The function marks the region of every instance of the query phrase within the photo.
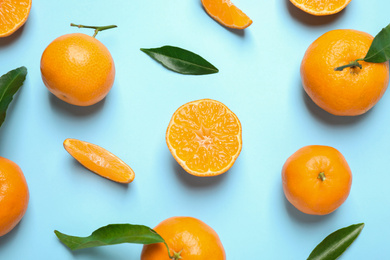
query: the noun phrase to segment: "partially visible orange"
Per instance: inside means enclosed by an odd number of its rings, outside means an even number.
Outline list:
[[[189,173],[196,176],[213,176],[221,174],[230,169],[239,155],[242,147],[242,134],[241,123],[235,114],[226,106],[218,101],[207,99],[202,99],[187,103],[178,108],[172,117],[167,129],[166,136],[166,141],[169,149],[176,161]]]
[[[63,144],[65,149],[78,161],[84,166],[88,169],[97,174],[101,176],[116,182],[123,183],[129,183],[133,181],[135,177],[135,173],[129,166],[116,156],[110,152],[101,147],[94,144],[83,141],[67,138]]]
[[[252,24],[252,20],[229,0],[202,0],[202,4],[208,14],[214,19],[223,25],[230,28],[239,29],[244,29]]]
[[[26,180],[24,176],[22,171],[18,165],[11,161],[5,158],[0,157],[0,237],[6,234],[12,230],[20,221],[24,215],[27,209],[29,200],[29,192]]]
[[[314,0],[290,0],[290,2],[300,9],[308,13],[313,15],[320,16],[335,14],[339,12],[345,8],[351,1],[352,0],[318,0],[312,1]]]
[[[93,37],[80,33],[74,33],[65,35],[59,37],[49,44],[43,53],[41,59],[41,73],[44,84],[52,93],[60,99],[71,104],[81,106],[87,106],[92,105],[102,100],[109,92],[114,82],[115,74],[115,67],[113,59],[108,49],[99,41]]]
[[[301,65],[301,77],[303,86],[306,92],[313,101],[321,108],[332,114],[340,116],[353,116],[360,115],[366,112],[370,109],[378,102],[385,92],[389,83],[389,63],[372,63],[361,61],[362,69],[358,67],[347,68],[342,71],[335,71],[336,67],[345,65],[357,59],[364,58],[373,40],[372,36],[364,32],[349,29],[330,31],[322,35],[309,46],[303,58]]]
[[[349,195],[352,182],[352,174],[349,166],[343,155],[333,147],[317,145],[312,145],[301,148],[288,158],[285,163],[282,170],[282,175],[283,189],[287,200],[299,210],[305,213],[315,215],[324,215],[332,212],[342,205]]]
[[[172,256],[176,253],[176,257],[169,258],[166,246],[162,243],[152,244],[144,246],[141,255],[141,260],[176,260],[180,259],[187,260],[204,260],[208,259],[217,260],[225,260],[226,256],[225,251],[218,235],[212,228],[200,220],[192,217],[173,217],[163,221],[153,229],[166,241]]]
[[[0,38],[8,36],[12,34],[22,26],[25,24],[29,15],[32,3],[32,0],[0,0]]]

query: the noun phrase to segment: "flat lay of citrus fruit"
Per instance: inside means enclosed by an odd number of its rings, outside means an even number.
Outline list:
[[[343,253],[342,259],[383,260],[390,258],[386,249],[390,227],[386,222],[390,217],[387,159],[390,142],[390,94],[386,93],[390,80],[390,18],[390,0],[293,0],[263,1],[249,0],[107,1],[0,0],[0,260],[71,260],[203,260],[280,259],[335,260]]]
[[[25,214],[28,206],[29,200],[29,192],[26,180],[22,171],[19,166],[15,163],[3,157],[0,157],[0,237],[10,232],[21,220]]]
[[[19,29],[19,28],[25,24],[30,13],[32,2],[32,0],[0,0],[0,38],[3,37],[9,36]]]
[[[242,147],[242,134],[241,123],[235,114],[226,106],[218,101],[207,99],[202,99],[187,103],[178,108],[173,115],[167,129],[166,136],[166,141],[169,149],[176,161],[189,173],[193,175],[202,177],[219,175],[230,169],[239,155]]]
[[[319,16],[330,15],[335,14],[343,10],[351,1],[352,0],[318,0],[314,1],[310,0],[290,0],[290,2],[303,11],[304,11],[313,15]]]
[[[135,176],[134,172],[129,166],[116,156],[110,152],[103,148],[97,145],[87,142],[75,139],[68,138],[64,141],[63,145],[67,152],[71,155],[84,166],[88,169],[97,174],[103,177],[119,183],[129,183],[133,181]]]
[[[106,97],[113,85],[115,77],[115,67],[113,59],[108,49],[99,41],[93,37],[82,33],[73,33],[58,37],[47,46],[42,55],[40,64],[42,79],[45,85],[55,96],[64,101],[73,105],[82,106],[89,106],[95,104]]]
[[[388,62],[380,63],[360,62],[362,68],[356,67],[347,68],[342,71],[335,71],[335,68],[365,56],[373,40],[372,36],[364,32],[348,29],[342,29],[329,31],[321,36],[310,45],[303,58],[301,65],[301,77],[303,86],[306,92],[309,96],[319,107],[332,114],[340,116],[354,116],[364,114],[369,110],[381,99],[387,88],[389,81],[389,66]]]
[[[352,182],[352,174],[348,164],[342,154],[333,147],[317,145],[312,145],[301,148],[288,158],[283,166],[282,173],[282,177],[283,189],[287,200],[299,210],[305,213],[313,215],[325,215],[334,211],[343,204],[349,195]]]
[[[195,260],[213,259],[214,260],[225,260],[226,256],[224,248],[218,234],[209,226],[201,220],[191,217],[171,217],[158,224],[154,229],[166,242],[169,248],[171,255],[174,255],[173,259],[168,257],[166,246],[162,243],[146,245],[143,248],[141,255],[141,260],[176,260],[180,259]]]

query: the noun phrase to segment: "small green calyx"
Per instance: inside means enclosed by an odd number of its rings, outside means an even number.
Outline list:
[[[320,172],[317,178],[321,180],[321,181],[325,181],[326,177],[324,172]]]
[[[183,250],[183,249],[178,252],[177,253],[173,250],[170,250],[170,249],[167,243],[164,240],[163,244],[164,243],[167,249],[169,258],[173,260],[177,260],[182,259],[181,254]],[[172,251],[172,255],[171,252],[171,251]]]
[[[170,259],[177,260],[182,259],[181,255],[180,257],[182,251],[182,250],[177,253],[173,251],[173,257]]]

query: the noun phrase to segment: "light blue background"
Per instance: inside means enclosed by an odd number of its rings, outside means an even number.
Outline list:
[[[52,231],[56,229],[68,234],[86,236],[98,227],[111,223],[126,223],[143,224],[153,227],[170,216],[194,216],[204,221],[217,231],[224,245],[228,259],[305,259],[319,242],[330,233],[342,227],[362,222],[366,225],[360,236],[340,259],[389,259],[389,180],[390,108],[389,92],[369,113],[359,117],[335,117],[321,110],[308,98],[302,89],[299,72],[300,62],[307,47],[318,37],[329,30],[343,28],[357,29],[374,35],[389,23],[390,2],[386,0],[353,0],[342,13],[327,17],[316,17],[303,13],[285,0],[234,0],[235,4],[251,17],[253,24],[243,32],[224,28],[205,13],[199,0],[171,0],[167,1],[71,0],[65,1],[35,0],[26,25],[10,37],[0,40],[0,75],[24,64],[28,69],[28,75],[24,85],[9,108],[7,118],[0,131],[0,155],[16,162],[24,171],[30,190],[29,208],[21,223],[9,234],[0,238],[0,260],[59,259],[139,259],[142,245],[122,245],[71,252],[60,243]],[[186,174],[174,160],[165,144],[165,131],[173,112],[184,103],[202,98],[211,98],[223,102],[239,117],[243,128],[243,149],[234,166],[222,176],[211,178],[199,178]],[[115,61],[117,74],[113,88],[105,100],[91,107],[83,108],[69,105],[55,98],[43,85],[40,74],[40,58],[46,46],[57,37],[67,33],[80,32],[92,35],[92,30],[69,27],[70,22],[91,25],[117,24],[119,28],[99,33],[97,38],[109,48]],[[336,212],[322,217],[306,215],[298,211],[285,200],[281,184],[281,168],[287,158],[298,149],[309,144],[331,145],[341,151],[348,161],[353,173],[353,183],[349,198]],[[134,169],[137,178],[128,186],[115,183],[91,173],[78,164],[62,147],[62,142],[69,137],[96,143],[116,154]],[[139,50],[164,45],[179,46],[199,54],[220,69],[218,74],[202,76],[184,76],[165,69]]]

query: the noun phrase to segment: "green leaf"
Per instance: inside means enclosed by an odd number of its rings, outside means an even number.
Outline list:
[[[364,223],[360,223],[343,228],[338,230],[334,232],[328,236],[319,244],[316,247],[311,253],[307,259],[308,260],[334,260],[338,258],[353,242],[359,235],[364,226]]]
[[[56,230],[54,231],[60,241],[72,250],[76,250],[81,249],[95,247],[125,243],[146,244],[161,243],[159,242],[165,243],[164,239],[159,235],[152,229],[148,227],[142,225],[122,224],[111,224],[100,228],[94,231],[91,235],[87,237],[83,237],[71,236],[64,234]]]
[[[199,75],[217,73],[219,70],[206,60],[200,56],[194,53],[184,49],[176,47],[170,46],[162,46],[164,47],[147,49],[141,48],[141,50],[152,58],[161,63],[165,67],[169,69],[182,74]]]
[[[27,74],[27,70],[26,67],[20,67],[7,73],[0,77],[0,128],[3,123],[5,119],[7,109],[13,98],[15,94],[20,88],[22,86]]]
[[[390,60],[390,23],[389,25],[381,30],[375,37],[371,45],[369,50],[364,59],[364,61],[368,62],[377,63],[381,63]]]

